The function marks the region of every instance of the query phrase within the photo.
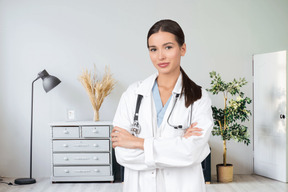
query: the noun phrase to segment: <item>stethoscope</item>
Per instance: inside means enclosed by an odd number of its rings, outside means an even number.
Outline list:
[[[137,136],[139,135],[141,131],[141,127],[138,120],[139,114],[139,112],[141,101],[143,97],[142,95],[138,95],[137,100],[136,107],[134,115],[134,119],[132,124],[131,127],[131,131],[132,135]],[[183,127],[183,125],[174,125],[170,123],[170,118],[174,110],[176,104],[180,95],[181,94],[176,94],[173,106],[167,119],[167,124],[175,129],[182,129]],[[190,123],[191,125],[192,117],[192,103],[191,107],[190,118]]]

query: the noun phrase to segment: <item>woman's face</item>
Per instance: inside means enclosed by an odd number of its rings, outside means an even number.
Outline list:
[[[153,64],[160,74],[171,74],[176,72],[179,73],[180,71],[180,64],[181,56],[184,56],[186,52],[186,45],[185,43],[180,47],[176,40],[175,35],[171,33],[159,31],[159,32],[153,34],[149,37],[148,41],[150,58]]]

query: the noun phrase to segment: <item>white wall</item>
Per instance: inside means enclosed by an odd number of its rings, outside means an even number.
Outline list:
[[[0,175],[14,177],[29,176],[29,144],[31,83],[44,68],[50,73],[60,78],[62,83],[46,95],[39,80],[35,84],[35,95],[33,174],[36,177],[50,176],[50,122],[66,120],[66,111],[70,108],[76,110],[76,120],[91,120],[93,116],[93,111],[85,91],[77,79],[83,68],[93,69],[94,64],[102,74],[105,64],[109,65],[118,83],[110,96],[103,103],[100,113],[101,120],[112,120],[117,104],[122,92],[133,82],[142,79],[155,72],[154,68],[150,62],[146,45],[146,34],[151,25],[160,19],[169,18],[176,20],[182,27],[186,35],[187,53],[183,59],[182,66],[194,81],[206,88],[210,86],[209,72],[215,70],[221,73],[226,80],[230,80],[234,77],[245,77],[250,83],[244,88],[248,96],[252,97],[252,54],[283,50],[288,48],[288,0],[217,0],[179,0],[157,1],[147,0],[143,1],[129,0],[98,1],[93,0],[0,0],[0,149]],[[253,173],[253,147],[229,141],[228,148],[228,162],[235,164],[235,173],[244,174]],[[222,143],[220,138],[212,137],[210,141],[212,149],[212,173],[215,174],[215,164],[222,162]],[[213,103],[217,105],[222,105],[222,98],[212,97]],[[247,124],[252,135],[252,121]]]

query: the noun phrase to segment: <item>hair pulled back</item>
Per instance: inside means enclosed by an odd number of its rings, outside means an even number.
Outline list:
[[[157,22],[152,26],[148,32],[147,39],[147,47],[149,47],[149,42],[148,44],[149,37],[155,33],[157,33],[160,31],[164,32],[168,32],[172,34],[174,34],[176,42],[177,42],[180,47],[185,43],[185,36],[183,31],[178,23],[172,20],[164,19],[166,20],[161,20]],[[191,80],[182,68],[180,66],[180,70],[182,74],[182,84],[181,97],[182,97],[184,93],[185,99],[185,105],[187,108],[196,101],[202,97],[202,94],[201,87]]]

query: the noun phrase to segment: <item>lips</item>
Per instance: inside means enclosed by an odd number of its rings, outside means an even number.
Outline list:
[[[161,68],[164,68],[168,66],[170,64],[167,62],[165,63],[160,63],[157,65]]]

